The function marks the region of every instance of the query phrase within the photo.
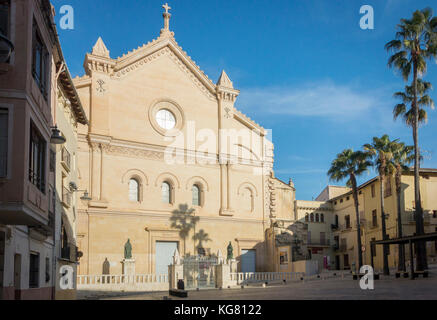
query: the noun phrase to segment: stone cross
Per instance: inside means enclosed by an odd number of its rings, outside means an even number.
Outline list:
[[[162,7],[165,9],[165,13],[168,13],[168,9],[169,10],[172,8],[167,4],[169,3],[165,3]]]

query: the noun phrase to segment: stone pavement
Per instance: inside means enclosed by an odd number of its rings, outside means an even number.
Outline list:
[[[280,283],[270,284],[264,288],[260,285],[253,285],[244,287],[244,289],[236,288],[219,290],[215,289],[209,290],[189,291],[188,298],[169,297],[167,292],[131,293],[100,293],[86,294],[82,292],[78,294],[78,298],[120,300],[161,300],[167,297],[173,300],[265,300],[292,300],[296,299],[331,300],[356,300],[405,299],[416,299],[420,300],[437,299],[437,272],[431,272],[430,278],[420,278],[413,280],[401,278],[402,279],[395,279],[394,274],[388,277],[381,276],[381,280],[375,280],[374,285],[374,290],[362,290],[359,286],[359,281],[353,280],[350,274],[343,279],[339,278],[322,280],[318,279],[302,282],[296,282],[284,284]]]

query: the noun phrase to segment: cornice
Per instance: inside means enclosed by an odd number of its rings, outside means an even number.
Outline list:
[[[137,142],[124,140],[115,139],[109,136],[104,136],[93,134],[82,134],[78,133],[78,141],[89,144],[94,148],[101,145],[105,152],[109,154],[120,155],[144,158],[148,158],[154,160],[163,160],[164,158],[167,146],[157,145]],[[208,157],[208,154],[201,154],[197,151],[179,148],[179,149],[172,150],[172,154],[178,156],[183,156],[187,164],[194,163],[199,164],[194,160],[201,160],[207,164],[205,165],[218,165],[219,154],[214,154]],[[238,165],[245,165],[255,167],[261,167],[272,162],[270,159],[260,160],[247,159],[239,157],[233,157],[226,154],[221,155],[222,160],[232,162]]]
[[[266,132],[264,128],[253,120],[247,116],[245,115],[240,111],[235,108],[235,112],[233,114],[235,119],[242,123],[244,125],[252,129],[256,129],[260,132],[261,136],[265,136],[266,134]]]
[[[119,79],[152,61],[162,56],[168,55],[184,73],[186,73],[196,86],[210,99],[216,101],[216,87],[206,75],[191,59],[171,38],[164,38],[161,42],[159,38],[153,42],[151,44],[137,50],[128,57],[118,61],[114,67],[112,77],[115,79]]]
[[[74,78],[73,79],[73,83],[76,88],[82,88],[80,87],[90,86],[92,82],[91,76],[85,75],[81,77],[77,76]]]
[[[114,208],[112,209],[78,209],[78,212],[82,213],[86,213],[91,216],[92,215],[117,216],[131,216],[136,217],[140,216],[145,217],[159,218],[163,218],[167,219],[171,216],[171,212],[163,210],[156,210],[147,212],[139,210],[134,212],[132,211],[124,211]],[[232,217],[218,216],[205,216],[199,215],[200,219],[204,221],[234,222],[238,222],[258,224],[262,224],[263,222],[262,218],[258,219],[245,219]],[[247,240],[245,239],[241,239],[242,241]],[[249,241],[252,239],[247,239]]]

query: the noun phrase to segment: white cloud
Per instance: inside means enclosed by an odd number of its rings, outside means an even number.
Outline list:
[[[362,89],[347,85],[340,85],[329,81],[325,82],[307,84],[297,87],[278,87],[256,88],[243,89],[239,98],[238,104],[249,110],[256,110],[256,112],[265,113],[273,115],[286,115],[320,117],[325,117],[347,119],[360,117],[372,109],[381,106],[376,92],[365,91]]]

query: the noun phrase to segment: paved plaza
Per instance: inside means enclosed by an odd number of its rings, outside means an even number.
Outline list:
[[[361,290],[359,284],[359,280],[352,280],[352,275],[348,275],[343,279],[340,277],[323,280],[319,279],[310,280],[303,282],[294,282],[285,284],[279,283],[274,283],[264,287],[258,284],[244,287],[244,289],[236,288],[219,290],[215,289],[209,290],[189,291],[188,298],[169,297],[167,292],[137,293],[103,293],[79,292],[78,299],[108,299],[112,300],[116,299],[125,300],[162,300],[167,297],[173,300],[289,300],[303,299],[324,300],[356,300],[405,299],[415,299],[420,300],[437,299],[437,270],[433,268],[429,278],[418,278],[414,280],[406,279],[396,279],[393,274],[388,277],[381,276],[381,280],[375,280],[374,285],[374,290]]]

